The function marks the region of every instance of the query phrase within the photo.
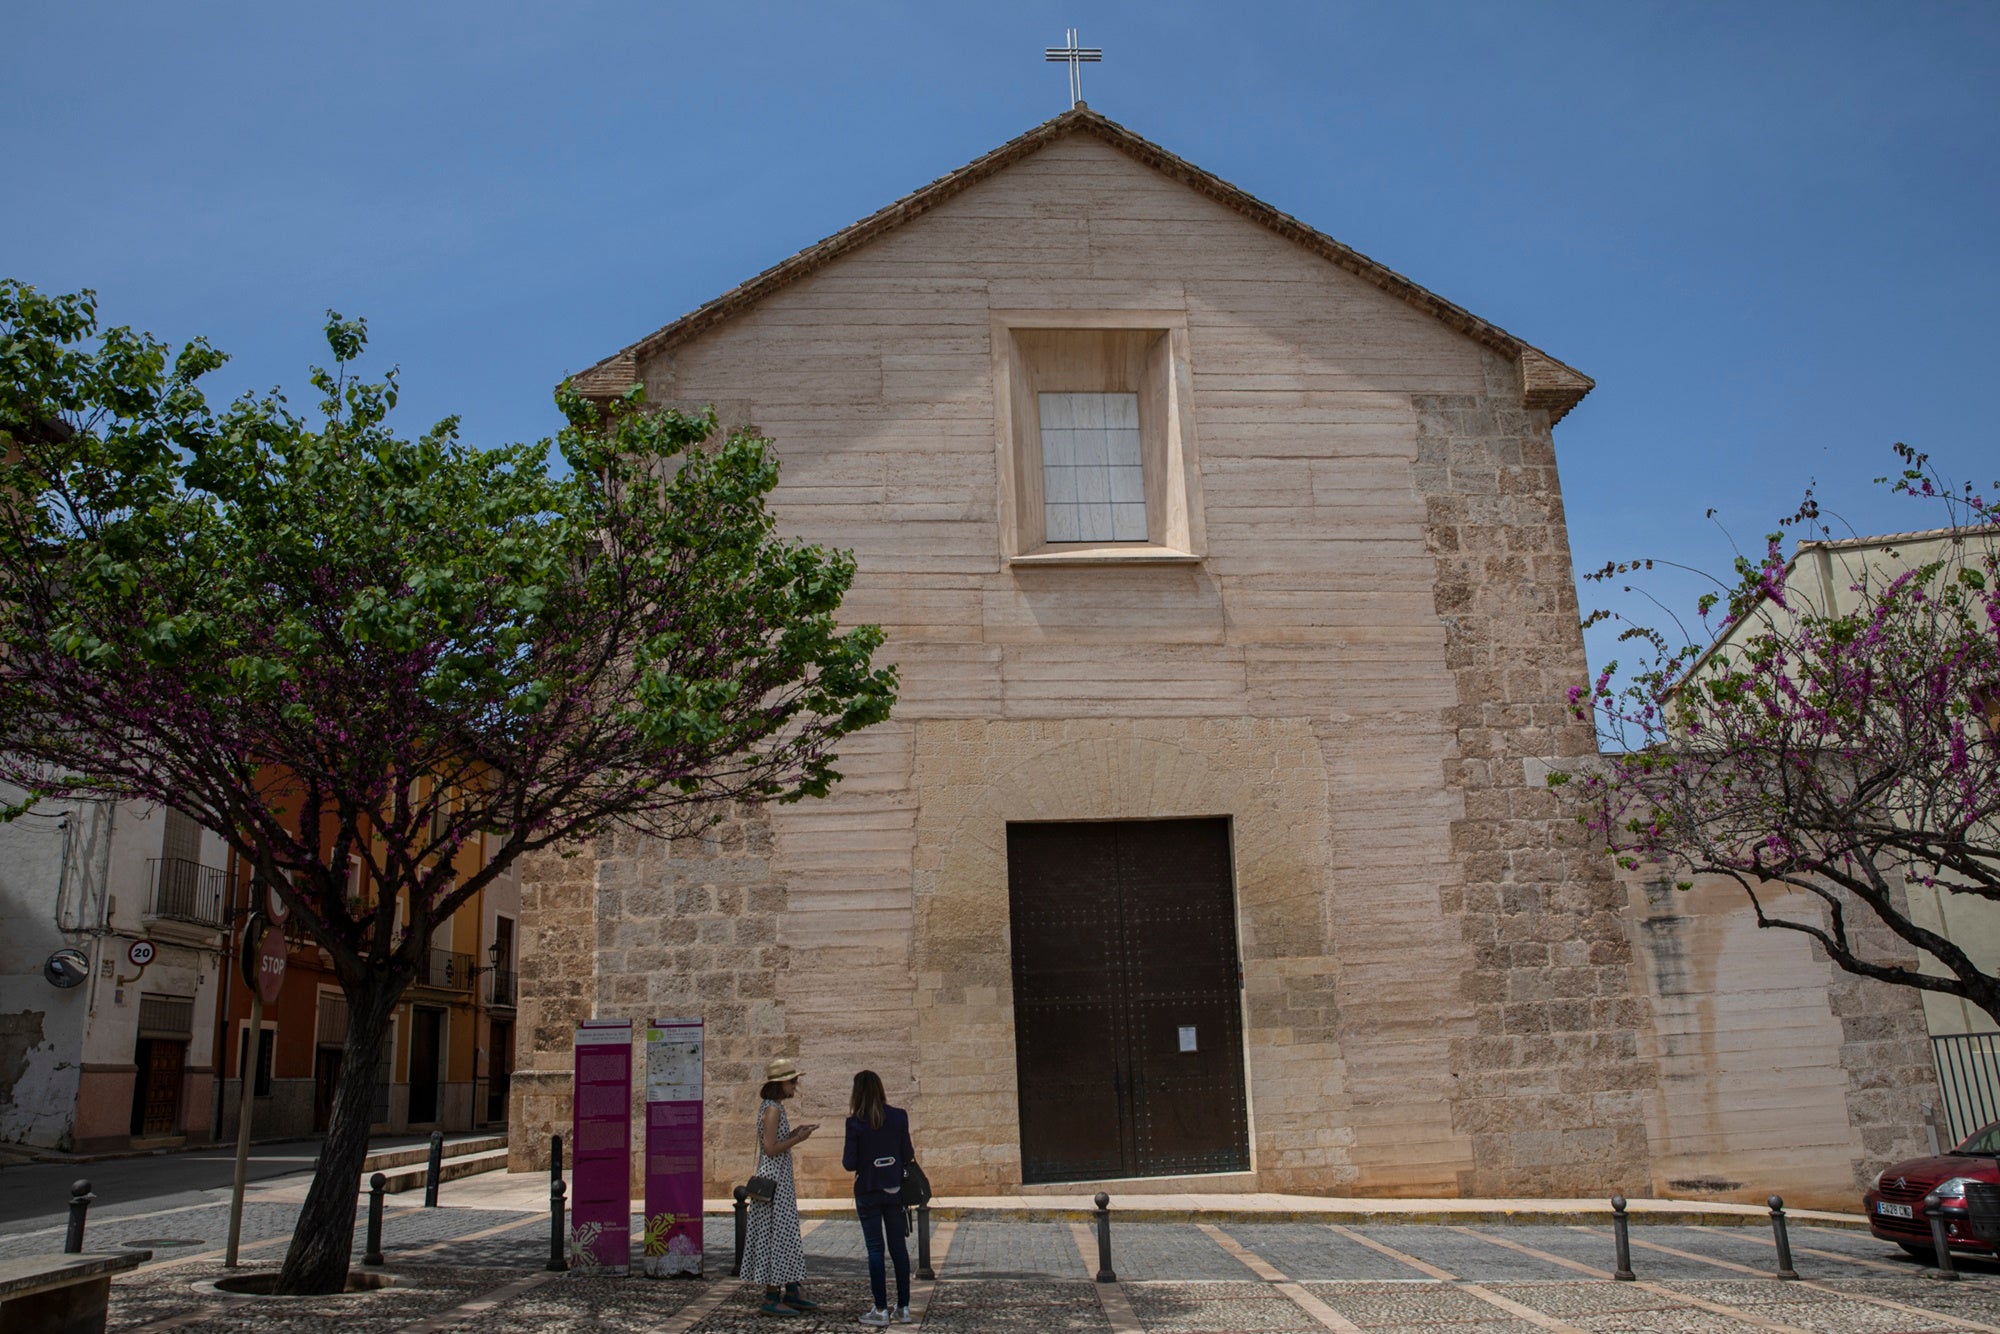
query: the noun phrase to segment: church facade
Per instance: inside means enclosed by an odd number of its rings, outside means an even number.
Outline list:
[[[850,740],[830,799],[731,814],[695,841],[617,838],[528,866],[522,892],[521,1063],[512,1080],[515,1166],[538,1165],[569,1120],[570,1033],[580,1017],[707,1019],[709,1194],[722,1195],[749,1171],[756,1092],[766,1060],[788,1055],[805,1071],[796,1121],[839,1123],[852,1071],[872,1067],[912,1115],[920,1154],[941,1194],[1198,1189],[1412,1196],[1765,1192],[1835,1203],[1884,1148],[1921,1148],[1921,1017],[1885,988],[1840,989],[1802,944],[1757,941],[1758,994],[1792,997],[1812,1023],[1717,1033],[1673,987],[1694,965],[1671,953],[1736,910],[1718,900],[1698,929],[1644,924],[1683,911],[1620,879],[1557,806],[1542,775],[1595,752],[1566,695],[1587,677],[1551,431],[1592,385],[1571,367],[1079,105],[595,365],[578,384],[606,397],[643,382],[652,402],[705,405],[776,440],[780,530],[856,552],[860,571],[844,616],[883,625],[904,686],[892,720]],[[802,1189],[845,1191],[836,1147],[800,1149]],[[1817,1108],[1813,1142],[1766,1155],[1794,1095]],[[1872,1068],[1887,1052],[1910,1088],[1885,1095]],[[1803,1094],[1774,1068],[1810,1066]],[[1750,1180],[1732,1151],[1775,1172]]]

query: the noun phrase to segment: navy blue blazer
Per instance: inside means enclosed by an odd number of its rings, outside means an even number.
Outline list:
[[[856,1173],[855,1188],[857,1193],[872,1191],[898,1192],[901,1186],[904,1167],[914,1159],[907,1112],[893,1106],[886,1106],[883,1124],[880,1128],[871,1127],[864,1119],[849,1116],[846,1121],[846,1134],[842,1160],[844,1170]]]

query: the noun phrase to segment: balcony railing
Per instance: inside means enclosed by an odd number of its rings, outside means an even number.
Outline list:
[[[147,918],[178,920],[218,928],[227,924],[225,871],[182,858],[153,858],[148,861],[151,883],[146,912]]]
[[[470,991],[474,980],[474,960],[471,954],[433,948],[429,953],[428,965],[419,982],[430,987],[451,990]]]
[[[512,1007],[516,1005],[516,984],[515,973],[510,968],[497,967],[488,969],[487,1004],[499,1007]]]

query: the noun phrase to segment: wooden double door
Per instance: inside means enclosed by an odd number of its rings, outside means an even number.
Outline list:
[[[1024,1182],[1037,1183],[1248,1170],[1249,1159],[1241,1025],[1241,986],[1228,820],[1204,819],[1121,822],[1010,823],[1007,832],[1019,1106]]]

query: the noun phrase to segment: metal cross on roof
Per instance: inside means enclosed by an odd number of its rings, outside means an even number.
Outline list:
[[[1080,46],[1078,29],[1066,29],[1066,46],[1062,48],[1045,48],[1045,61],[1052,63],[1067,63],[1069,71],[1070,94],[1072,105],[1080,105],[1083,100],[1081,88],[1081,62],[1102,62],[1102,52],[1101,48],[1084,48]]]

